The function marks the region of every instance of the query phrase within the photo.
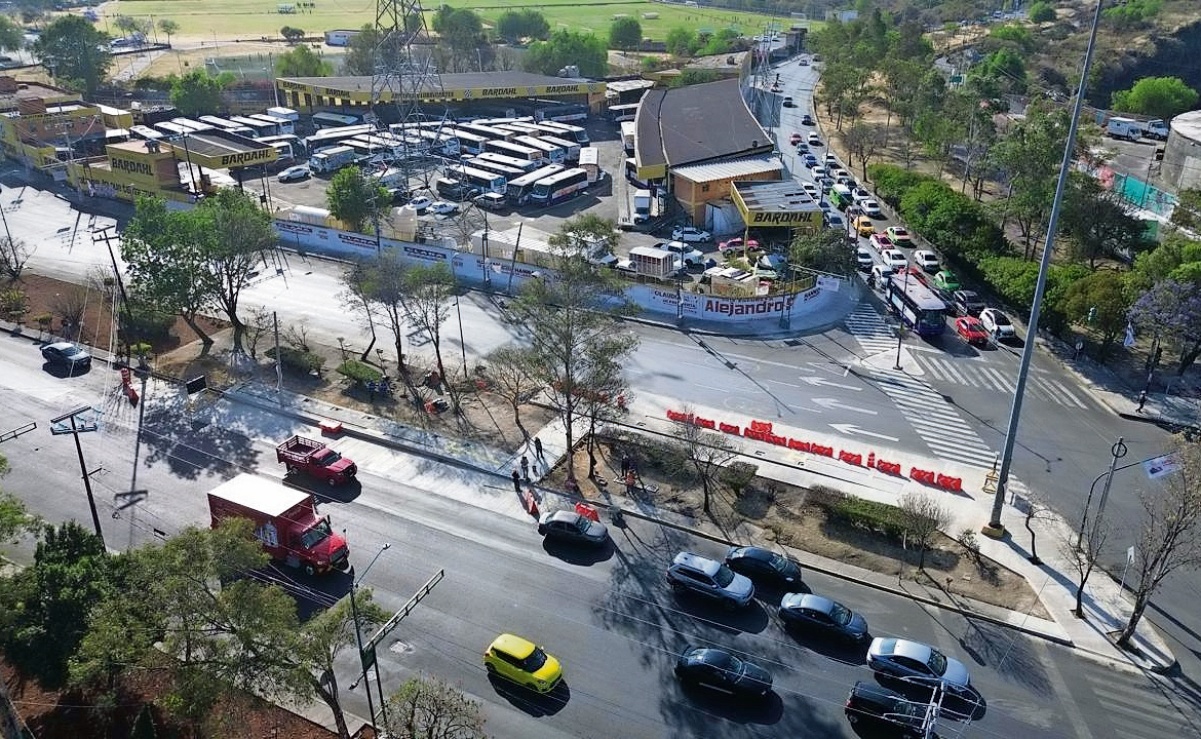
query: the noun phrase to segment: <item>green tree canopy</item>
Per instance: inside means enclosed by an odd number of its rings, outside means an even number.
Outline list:
[[[180,26],[178,22],[169,18],[163,18],[158,21],[158,29],[164,33],[167,37],[167,43],[170,45],[171,37],[179,32]]]
[[[560,29],[552,34],[547,41],[542,41],[531,44],[525,56],[524,64],[525,70],[550,75],[557,75],[559,70],[569,65],[578,65],[581,76],[590,77],[603,77],[607,72],[607,50],[604,41],[594,35]]]
[[[290,44],[294,44],[303,40],[307,33],[302,29],[290,26],[284,26],[279,31],[281,36]]]
[[[1096,268],[1097,260],[1103,257],[1124,258],[1143,249],[1145,226],[1140,220],[1128,214],[1125,207],[1111,191],[1104,189],[1096,179],[1086,174],[1073,172],[1066,193],[1059,229],[1071,239],[1073,255],[1079,260],[1087,261],[1091,270]]]
[[[370,76],[374,74],[375,68],[375,52],[382,39],[380,32],[373,26],[369,24],[364,26],[350,39],[347,51],[343,58],[341,70],[341,74],[349,76]]]
[[[799,236],[790,244],[789,255],[789,267],[807,268],[815,271],[841,275],[853,275],[856,269],[854,250],[848,247],[846,234],[843,230],[821,228],[813,233]]]
[[[176,76],[172,77],[170,94],[172,102],[184,116],[209,115],[219,112],[222,108],[221,92],[233,79],[232,73],[224,72],[217,76],[211,76],[203,69],[196,69],[180,77]]]
[[[331,214],[343,222],[349,230],[360,231],[382,204],[389,202],[388,191],[364,173],[362,169],[353,166],[341,169],[333,177],[327,190],[327,201]]]
[[[300,45],[281,54],[275,63],[275,70],[277,75],[283,77],[321,77],[333,75],[333,63],[324,60],[315,53],[309,45]]]
[[[1197,107],[1199,96],[1198,91],[1190,87],[1180,77],[1148,77],[1138,81],[1130,89],[1114,92],[1112,98],[1112,107],[1117,111],[1141,114],[1156,118],[1169,119],[1178,114],[1192,110]]]
[[[510,43],[518,43],[526,39],[537,40],[544,40],[550,35],[550,26],[544,15],[536,9],[527,8],[519,10],[510,10],[501,14],[496,23],[495,29],[498,36]]]
[[[1049,3],[1041,0],[1030,5],[1028,11],[1028,17],[1031,22],[1036,23],[1042,23],[1053,22],[1057,17],[1053,6]]]
[[[669,30],[665,41],[668,52],[674,56],[683,57],[691,56],[699,46],[695,31],[687,26],[677,26]]]
[[[18,50],[24,47],[24,38],[22,29],[9,16],[0,16],[0,49],[9,50]]]
[[[641,45],[642,37],[642,28],[640,23],[636,18],[626,16],[616,19],[611,23],[608,36],[610,48],[627,51],[636,50]]]
[[[1069,320],[1084,324],[1098,331],[1103,339],[1097,355],[1103,359],[1113,342],[1125,329],[1128,319],[1127,315],[1132,302],[1126,290],[1123,275],[1115,271],[1103,269],[1074,282],[1067,287],[1063,310]]]
[[[63,15],[48,25],[32,46],[32,53],[60,84],[66,84],[83,91],[87,97],[93,96],[112,65],[112,57],[108,50],[108,36],[95,28],[89,21],[78,15]]]

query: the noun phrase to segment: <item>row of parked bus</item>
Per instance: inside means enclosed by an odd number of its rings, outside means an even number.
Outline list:
[[[588,171],[577,167],[568,168],[560,164],[544,164],[511,178],[484,168],[485,164],[475,159],[467,159],[456,165],[447,165],[443,176],[436,181],[435,189],[442,198],[461,200],[472,194],[492,194],[503,197],[512,206],[529,206],[547,207],[560,203],[584,192],[591,183]]]
[[[161,140],[174,141],[190,135],[219,131],[241,136],[269,145],[276,149],[278,162],[284,163],[307,157],[308,150],[303,139],[296,135],[296,125],[300,116],[296,111],[276,106],[264,112],[242,116],[230,116],[226,118],[212,115],[203,115],[193,118],[181,116],[149,125],[135,125],[130,130],[131,136],[146,140]]]

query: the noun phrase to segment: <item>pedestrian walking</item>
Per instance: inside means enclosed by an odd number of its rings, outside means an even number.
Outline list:
[[[520,460],[521,473],[524,480],[528,482],[530,479],[529,473],[530,463],[527,456],[523,455]]]
[[[515,467],[512,472],[511,477],[514,487],[516,493],[520,494],[522,492],[521,483],[521,478],[520,474]]]
[[[628,495],[632,495],[634,493],[636,482],[636,477],[633,469],[628,469],[625,473],[625,481],[626,491]]]
[[[1140,392],[1138,399],[1138,403],[1137,412],[1142,413],[1144,409],[1145,404],[1147,400],[1147,394],[1146,389]]]
[[[542,443],[539,438],[535,436],[533,440],[534,447],[535,451],[535,457],[540,460],[545,460]]]
[[[621,458],[621,472],[624,477],[630,470],[632,465],[632,461],[628,454],[623,454]]]

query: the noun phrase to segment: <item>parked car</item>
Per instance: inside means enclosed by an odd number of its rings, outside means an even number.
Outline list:
[[[862,209],[864,214],[872,218],[882,218],[883,214],[879,204],[875,199],[866,199],[858,203]]]
[[[703,264],[705,260],[704,254],[700,251],[689,246],[685,242],[673,240],[674,241],[659,242],[654,245],[655,248],[675,254],[685,266],[694,266]]]
[[[736,573],[723,563],[688,552],[680,552],[673,560],[666,573],[667,580],[677,593],[692,592],[719,601],[728,610],[747,605],[754,596],[754,584],[746,577]]]
[[[952,292],[959,289],[961,285],[956,275],[952,272],[948,270],[941,270],[935,274],[932,281],[935,287],[946,292]]]
[[[900,739],[926,739],[927,735],[923,728],[925,720],[926,705],[911,700],[896,692],[870,682],[857,681],[852,688],[845,704],[844,712],[850,724],[869,726],[884,731],[890,736],[896,736]]]
[[[693,227],[680,226],[673,229],[671,236],[672,240],[688,243],[693,243],[710,241],[713,238],[709,232]]]
[[[890,238],[884,233],[873,233],[869,238],[869,244],[879,252],[883,252],[885,250],[894,248],[894,245]]]
[[[916,250],[913,254],[914,262],[926,272],[933,274],[938,272],[941,266],[939,258],[933,251],[927,250]]]
[[[877,637],[870,643],[867,655],[868,666],[881,675],[899,678],[908,682],[933,686],[939,682],[950,692],[962,695],[970,689],[970,678],[966,665],[926,644],[901,638]]]
[[[867,248],[859,246],[856,250],[856,260],[859,271],[869,272],[874,264],[874,261],[871,253]]]
[[[415,209],[419,214],[429,209],[429,207],[435,202],[428,196],[424,195],[420,195],[409,200],[409,205]]]
[[[974,316],[978,315],[985,307],[985,305],[976,292],[969,290],[958,290],[952,292],[952,304],[957,315],[964,316],[970,315]]]
[[[495,675],[540,693],[549,693],[561,682],[563,674],[561,663],[555,658],[529,640],[510,634],[501,634],[491,644],[484,653],[483,661],[489,675]]]
[[[761,250],[761,245],[756,239],[749,239],[745,240],[741,237],[736,237],[719,243],[718,248],[720,252],[735,250],[741,251],[745,248],[748,251]]]
[[[812,174],[815,180],[819,180],[827,176],[827,170],[825,166],[820,163],[812,168]]]
[[[503,209],[506,205],[506,200],[505,196],[492,192],[481,195],[477,195],[473,200],[477,207],[495,211]]]
[[[709,688],[733,695],[745,697],[762,697],[768,695],[772,688],[772,678],[769,672],[756,664],[735,656],[731,652],[718,648],[686,648],[678,659],[674,671],[680,681],[691,685]]]
[[[548,540],[558,540],[573,543],[597,546],[605,544],[608,540],[607,527],[572,510],[559,510],[542,515],[538,525],[538,532]]]
[[[825,597],[810,593],[787,593],[780,602],[778,614],[786,627],[804,629],[831,636],[848,643],[862,643],[867,641],[870,636],[866,619],[837,602]]]
[[[812,126],[816,124],[813,118],[810,114],[803,114],[801,121],[801,124],[805,126]]]
[[[446,201],[436,201],[429,206],[429,209],[436,215],[451,215],[458,212],[459,208],[458,204]]]
[[[307,165],[297,165],[286,168],[278,174],[277,180],[282,183],[304,180],[311,176],[311,171]]]
[[[911,235],[906,228],[899,226],[891,226],[886,229],[886,232],[897,246],[911,246],[913,242]]]
[[[616,270],[631,275],[636,274],[637,270],[632,260],[627,258],[619,258],[616,262],[612,263],[611,267]]]
[[[43,359],[52,366],[64,367],[72,372],[90,369],[92,359],[91,354],[77,344],[70,342],[55,342],[42,347],[41,352]]]
[[[955,319],[954,323],[955,329],[958,335],[971,345],[987,345],[989,341],[990,335],[978,318],[971,316],[963,316]]]
[[[1015,327],[1007,316],[999,310],[994,308],[986,308],[980,311],[979,318],[984,328],[995,340],[1000,341],[1014,339],[1017,335]]]
[[[801,568],[796,562],[776,552],[764,548],[752,547],[731,547],[725,557],[725,564],[736,573],[746,576],[759,587],[790,588],[801,583]]]
[[[908,261],[904,253],[899,250],[893,249],[886,249],[880,253],[883,261],[897,271],[903,270],[908,267]]]

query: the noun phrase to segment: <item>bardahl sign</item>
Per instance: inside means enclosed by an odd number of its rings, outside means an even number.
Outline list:
[[[801,223],[813,223],[818,216],[819,211],[794,211],[770,212],[752,211],[748,213],[750,225],[771,226],[787,225]]]

